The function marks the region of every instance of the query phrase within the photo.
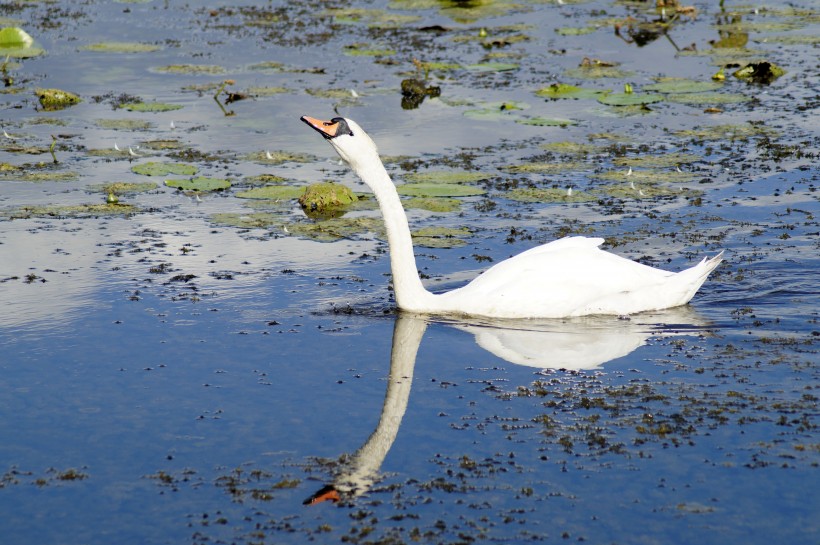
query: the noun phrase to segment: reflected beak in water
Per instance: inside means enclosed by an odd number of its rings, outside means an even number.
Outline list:
[[[325,501],[329,501],[336,504],[341,499],[339,493],[333,485],[326,485],[321,489],[304,501],[302,505],[314,505]]]

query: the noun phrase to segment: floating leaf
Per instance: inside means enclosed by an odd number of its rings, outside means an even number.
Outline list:
[[[584,169],[585,165],[580,162],[555,161],[557,162],[536,162],[513,165],[502,167],[503,170],[510,173],[550,173],[554,174],[568,172],[566,171]]]
[[[230,181],[223,179],[204,177],[196,177],[188,179],[173,179],[165,180],[165,185],[169,187],[175,188],[188,191],[214,191],[227,189],[231,187]]]
[[[272,151],[264,151],[252,153],[246,156],[246,160],[254,161],[274,165],[290,162],[303,163],[308,163],[316,161],[316,157],[312,155],[304,153],[290,152],[278,150]]]
[[[628,184],[622,184],[620,185],[608,187],[603,190],[607,195],[623,199],[634,199],[638,200],[655,198],[660,197],[678,197],[682,196],[687,198],[702,195],[702,191],[686,189],[680,186],[676,187],[668,187],[660,185],[646,185],[636,184],[634,188]]]
[[[470,186],[450,183],[415,183],[413,184],[406,184],[398,187],[399,194],[408,196],[421,197],[460,197],[482,195],[487,192],[482,189]]]
[[[666,94],[666,102],[700,105],[731,104],[743,103],[752,100],[752,98],[739,93],[720,93],[704,92],[706,93]]]
[[[693,163],[702,160],[702,157],[694,154],[686,153],[667,153],[662,155],[649,155],[634,157],[620,157],[613,160],[613,163],[618,166],[642,168],[668,168],[683,164]]]
[[[286,216],[280,214],[269,212],[255,212],[251,213],[221,213],[213,214],[210,218],[211,222],[224,225],[246,229],[257,228],[269,228],[273,226],[282,225]]]
[[[574,202],[587,202],[595,200],[597,198],[590,193],[568,189],[552,188],[516,188],[504,195],[509,199],[522,202],[561,203],[565,202],[569,203]]]
[[[624,92],[622,93],[611,93],[601,96],[597,99],[600,103],[612,106],[631,106],[644,105],[659,102],[665,99],[662,94],[630,93]]]
[[[737,78],[752,83],[765,84],[769,84],[786,73],[786,71],[777,65],[767,61],[750,63],[732,74]]]
[[[555,29],[556,33],[562,36],[576,36],[589,34],[594,32],[598,29],[595,27],[564,27]]]
[[[32,37],[22,29],[17,27],[7,27],[0,30],[0,55],[4,60],[6,57],[19,58],[30,58],[44,54],[46,52],[41,48],[36,46]]]
[[[567,141],[563,141],[561,142],[553,142],[541,145],[542,148],[548,151],[570,155],[578,155],[583,156],[591,154],[601,153],[603,149],[602,146],[594,144],[573,142]]]
[[[578,122],[573,120],[552,118],[538,117],[527,118],[519,118],[515,119],[515,122],[521,124],[535,126],[553,126],[564,127],[578,124]]]
[[[107,194],[123,195],[147,192],[158,188],[157,184],[153,182],[143,182],[139,183],[131,182],[110,182],[112,183],[97,184],[88,186],[87,190],[93,192],[101,192]]]
[[[468,70],[476,72],[499,72],[515,70],[519,68],[518,64],[511,63],[491,62],[486,62],[484,63],[471,64],[464,67]]]
[[[466,183],[472,183],[485,180],[491,176],[480,172],[468,171],[425,171],[423,172],[417,172],[409,173],[404,176],[404,180],[408,182],[419,183],[453,184]]]
[[[602,94],[610,92],[605,90],[598,90],[579,87],[572,85],[559,83],[555,83],[547,87],[539,89],[534,93],[538,96],[556,100],[559,99],[596,99]]]
[[[298,199],[305,191],[305,186],[281,185],[265,185],[267,186],[253,188],[242,192],[236,193],[235,197],[246,199],[284,200]]]
[[[135,42],[103,42],[99,43],[91,44],[80,47],[80,50],[96,52],[111,53],[135,53],[152,52],[160,50],[162,46]]]
[[[223,67],[215,65],[204,65],[182,64],[175,65],[170,65],[159,67],[155,69],[157,72],[174,74],[205,75],[218,75],[223,74],[226,72]]]
[[[134,119],[99,119],[94,122],[102,129],[130,131],[142,131],[152,129],[153,124],[147,121]]]
[[[331,242],[343,239],[347,239],[370,232],[375,232],[380,238],[384,238],[384,225],[381,218],[369,217],[359,217],[353,218],[344,217],[340,218],[333,218],[314,223],[293,223],[286,226],[291,234],[322,242]]]
[[[714,91],[722,88],[723,84],[713,81],[699,81],[683,78],[662,78],[656,83],[642,87],[644,91],[681,94],[692,93],[701,93],[709,91]]]
[[[132,204],[110,203],[79,204],[75,205],[26,205],[0,210],[0,217],[11,219],[22,219],[36,217],[55,217],[62,218],[66,217],[77,218],[132,215],[141,210]]]
[[[196,173],[198,169],[194,165],[182,163],[164,162],[147,162],[133,166],[131,170],[135,173],[148,176],[182,175],[192,175]]]
[[[506,101],[504,102],[496,102],[484,104],[484,108],[480,109],[468,110],[462,113],[465,116],[474,119],[495,121],[508,118],[512,112],[528,109],[530,106],[524,102]]]
[[[136,102],[132,103],[122,103],[119,107],[129,111],[144,112],[164,112],[178,110],[183,108],[182,105],[154,102]]]
[[[693,181],[703,176],[693,172],[672,170],[671,168],[663,170],[626,170],[612,170],[594,174],[595,178],[608,181],[629,182],[633,184],[648,184],[652,185],[662,183],[685,183]]]
[[[472,232],[467,227],[458,228],[436,227],[425,227],[411,233],[415,245],[432,248],[450,248],[463,246],[467,242],[458,237],[467,236],[471,236]]]
[[[461,207],[461,201],[453,198],[441,197],[442,198],[428,197],[416,197],[403,201],[404,208],[420,209],[440,213],[457,212]]]
[[[344,54],[355,56],[372,56],[376,57],[396,55],[396,51],[392,49],[376,48],[369,47],[369,44],[359,43],[344,46]]]

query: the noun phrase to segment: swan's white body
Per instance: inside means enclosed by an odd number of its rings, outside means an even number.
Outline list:
[[[321,133],[329,141],[340,156],[375,194],[386,225],[396,301],[400,309],[425,314],[482,316],[496,318],[556,318],[597,314],[624,315],[679,306],[688,303],[708,276],[722,260],[722,253],[678,273],[653,268],[601,250],[602,238],[569,237],[536,247],[495,265],[461,288],[443,294],[433,294],[424,288],[418,275],[407,217],[395,188],[380,159],[375,143],[354,121],[342,118],[324,121],[304,116],[302,120]]]

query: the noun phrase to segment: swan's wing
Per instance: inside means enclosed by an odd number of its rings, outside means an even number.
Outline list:
[[[451,293],[452,297],[460,299],[459,304],[471,306],[478,314],[497,315],[497,307],[507,309],[505,313],[526,316],[566,316],[583,313],[622,313],[618,309],[610,308],[609,299],[630,299],[637,304],[635,293],[642,292],[651,298],[675,273],[653,268],[599,249],[602,238],[570,237],[534,248],[495,265],[464,287]],[[625,307],[622,314],[636,311]]]

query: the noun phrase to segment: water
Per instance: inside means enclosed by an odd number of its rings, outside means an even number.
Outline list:
[[[461,10],[457,4],[353,3],[367,12],[326,12],[334,6],[202,6],[160,2],[83,4],[11,4],[1,9],[49,52],[10,68],[19,91],[0,96],[5,139],[0,160],[20,168],[0,182],[0,438],[0,533],[3,543],[465,543],[469,542],[716,543],[814,542],[818,535],[818,283],[816,60],[817,11],[814,5],[716,6],[696,3],[697,17],[681,16],[667,34],[641,47],[620,39],[604,19],[631,15],[651,29],[661,14],[635,4],[484,4]],[[252,175],[273,174],[299,184],[335,179],[360,192],[363,188],[298,116],[330,116],[334,106],[369,129],[399,183],[415,172],[462,170],[489,172],[484,196],[462,198],[459,212],[409,211],[412,228],[469,225],[474,231],[460,247],[417,247],[419,266],[433,290],[458,285],[494,261],[571,232],[604,237],[614,252],[676,271],[724,248],[727,259],[687,308],[644,316],[495,324],[428,320],[394,312],[385,244],[369,229],[329,243],[294,235],[308,220],[294,201],[262,206],[276,218],[260,229],[216,221],[214,214],[258,212],[236,194],[253,186]],[[639,91],[660,75],[711,81],[717,56],[677,52],[693,42],[701,53],[716,39],[744,40],[748,48],[786,68],[787,74],[769,85],[750,85],[729,77],[721,93],[753,97],[750,103],[710,106],[664,101],[630,113],[589,99],[545,101],[533,92],[556,81],[617,91],[628,81]],[[198,166],[200,175],[231,179],[235,188],[221,193],[178,193],[131,169],[150,160],[177,160]],[[575,194],[626,185],[631,164],[638,188],[681,187],[700,193],[646,198],[601,193],[587,202],[520,202],[509,197],[514,188],[574,188]],[[423,62],[519,64],[515,71],[432,70],[443,95],[402,110],[399,83],[414,74],[413,57]],[[79,213],[76,208],[24,215],[22,206],[103,204],[106,194],[93,186],[114,181],[158,183],[156,190],[118,196],[141,210],[135,214]],[[677,166],[693,178],[657,184],[639,177],[648,167],[631,159],[695,153]],[[83,103],[58,112],[37,111],[33,87],[57,87],[80,94]],[[585,57],[619,62],[631,75],[589,80],[567,74]],[[137,41],[162,46],[151,53],[98,53],[82,47],[106,41]],[[122,94],[184,107],[159,114],[112,108]],[[226,78],[231,90],[256,95],[224,106],[235,114],[227,117],[211,96]],[[220,66],[220,74],[167,74],[162,67],[179,64]],[[540,147],[562,141],[598,146],[583,157]],[[313,154],[305,162],[261,160],[265,151]],[[342,501],[302,505],[329,484],[338,490]],[[68,181],[21,182],[26,174],[76,172]],[[566,164],[560,171],[511,171],[507,167],[541,162]],[[569,127],[534,126],[515,122],[540,117],[574,120]],[[500,116],[468,113],[499,101],[518,105]],[[380,57],[346,55],[354,44],[396,51]],[[112,128],[99,120],[149,121],[145,129]],[[392,29],[383,13],[417,16]],[[589,34],[565,37],[566,27],[599,26]],[[259,86],[287,88],[277,95],[250,91]],[[176,140],[175,150],[155,149],[158,139]],[[345,217],[377,217],[366,206]],[[281,62],[285,69],[258,69],[264,61]],[[59,163],[50,167],[52,134]],[[727,125],[717,137],[702,130]]]

